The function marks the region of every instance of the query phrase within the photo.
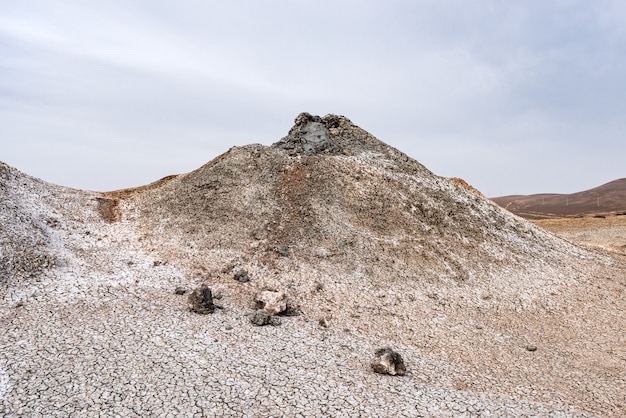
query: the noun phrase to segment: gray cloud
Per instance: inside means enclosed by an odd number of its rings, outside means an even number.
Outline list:
[[[274,142],[284,135],[298,112],[343,114],[381,139],[406,152],[438,174],[462,177],[489,195],[579,190],[624,176],[620,155],[626,155],[626,142],[622,140],[626,94],[626,8],[618,1],[577,2],[425,1],[321,1],[314,4],[282,1],[253,2],[141,1],[67,1],[47,2],[26,0],[0,3],[0,159],[26,172],[52,182],[75,187],[102,190],[139,185],[173,173],[192,170],[234,145]]]

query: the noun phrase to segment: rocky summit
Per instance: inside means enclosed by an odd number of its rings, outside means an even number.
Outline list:
[[[7,416],[364,416],[622,416],[626,413],[625,264],[607,252],[563,240],[502,209],[461,180],[438,177],[414,159],[375,138],[341,115],[313,116],[303,112],[285,137],[272,145],[236,146],[193,172],[168,177],[143,187],[107,192],[80,191],[50,184],[0,163],[0,357],[0,415]]]

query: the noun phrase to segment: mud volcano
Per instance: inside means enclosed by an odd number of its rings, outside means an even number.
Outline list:
[[[299,114],[287,136],[270,146],[254,145],[233,148],[191,173],[171,176],[144,187],[102,193],[76,190],[45,183],[4,164],[0,165],[0,327],[0,414],[12,416],[58,414],[144,416],[150,415],[229,416],[508,416],[512,415],[619,416],[625,414],[626,364],[624,348],[626,267],[610,255],[562,240],[503,210],[461,180],[438,177],[412,158],[376,139],[343,116]],[[281,296],[281,312],[292,312],[269,326],[254,326],[255,298],[262,291]],[[373,355],[385,346],[401,352],[406,370],[401,377],[374,373],[369,365]],[[184,289],[199,289],[219,301],[219,307],[202,316],[189,311]]]

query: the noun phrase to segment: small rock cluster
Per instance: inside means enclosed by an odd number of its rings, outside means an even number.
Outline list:
[[[300,314],[299,308],[292,303],[284,292],[271,289],[263,289],[255,293],[254,298],[255,312],[250,315],[250,320],[252,324],[257,326],[272,325],[280,325],[280,319],[276,316],[296,316]],[[205,284],[191,292],[188,297],[187,302],[189,311],[200,314],[212,314],[218,308],[222,308],[213,302],[214,296],[210,288]],[[187,291],[181,287],[175,288],[175,294],[179,295],[183,294]],[[245,270],[241,270],[235,273],[236,278],[239,272],[246,273],[239,276],[245,276],[249,281],[249,276]]]
[[[250,315],[250,322],[256,326],[275,325],[280,325],[280,320],[276,315],[295,315],[300,312],[292,306],[285,292],[272,289],[263,289],[255,293],[254,300],[256,311]],[[383,348],[376,351],[375,355],[370,364],[374,372],[381,374],[385,374],[395,376],[403,376],[406,372],[406,367],[400,354],[390,348]],[[204,285],[192,291],[188,298],[189,311],[201,314],[212,314],[217,307],[213,302],[213,297],[211,289],[208,286]],[[321,327],[328,327],[329,325],[326,318],[322,318],[319,322]],[[183,294],[179,291],[185,289],[177,288],[175,294]],[[246,278],[248,273],[244,271]]]
[[[280,319],[271,315],[267,311],[260,309],[253,313],[250,317],[250,321],[253,325],[257,326],[272,325],[277,326],[275,325],[280,325]]]

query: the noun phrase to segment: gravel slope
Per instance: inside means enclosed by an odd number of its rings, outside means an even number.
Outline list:
[[[626,414],[625,265],[607,254],[579,247],[506,212],[463,183],[444,179],[339,116],[319,118],[301,114],[288,135],[271,147],[256,145],[234,148],[194,172],[165,179],[142,188],[104,193],[74,190],[46,183],[0,164],[0,299],[0,385],[0,414],[7,416],[498,416],[622,416]],[[284,291],[302,314],[281,319],[281,326],[254,327],[250,322],[254,293],[263,287]],[[191,288],[207,283],[223,307],[210,316],[188,312],[185,295],[175,295],[175,287]],[[374,374],[368,366],[375,350],[387,345],[400,352],[408,365],[403,378]],[[249,272],[250,283],[236,282],[232,274],[241,268]]]

